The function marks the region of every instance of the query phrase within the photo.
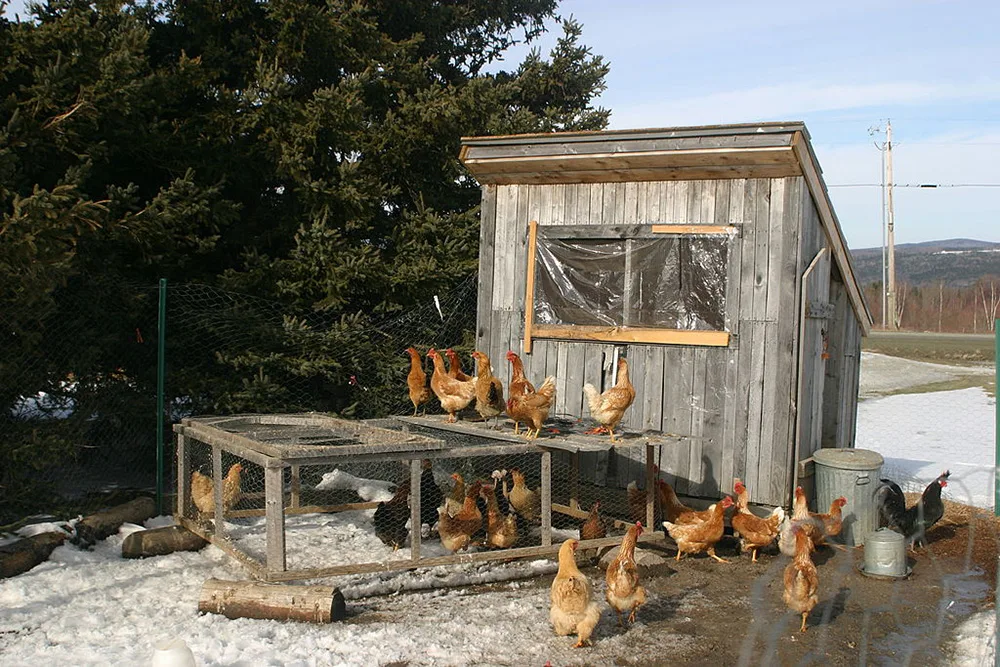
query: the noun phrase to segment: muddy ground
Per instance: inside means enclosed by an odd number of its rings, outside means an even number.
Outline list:
[[[536,645],[539,667],[549,660],[553,666],[572,664],[595,665],[932,665],[947,664],[955,627],[973,613],[991,607],[996,569],[997,522],[991,514],[948,502],[945,518],[931,530],[929,548],[910,554],[911,577],[890,582],[868,578],[857,572],[864,550],[824,548],[814,556],[820,578],[819,603],[809,617],[805,634],[798,632],[799,616],[787,613],[782,598],[782,573],[789,560],[773,551],[752,564],[749,555],[739,555],[735,540],[727,534],[717,552],[733,562],[721,564],[699,555],[675,562],[671,545],[641,550],[657,563],[642,568],[642,582],[649,592],[649,602],[640,609],[638,623],[629,629],[618,628],[606,604],[591,648],[572,649],[570,639],[552,637],[547,627],[549,575],[529,580],[466,588],[457,595],[498,610],[508,604],[534,606],[536,619],[512,640]],[[362,624],[398,620],[392,606],[411,606],[401,600],[388,606],[383,598],[356,602],[349,622]],[[436,597],[417,595],[423,616],[451,619],[459,606],[452,594]],[[586,553],[577,559],[595,586],[597,596],[602,596],[604,573]],[[474,664],[501,665],[536,664],[504,651],[491,653]]]

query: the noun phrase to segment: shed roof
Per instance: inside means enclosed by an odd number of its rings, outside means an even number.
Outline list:
[[[855,312],[865,335],[871,330],[872,318],[855,275],[850,255],[804,123],[800,122],[772,122],[766,123],[651,129],[532,134],[463,138],[460,159],[481,184],[540,184],[618,182],[629,181],[804,177],[814,201]]]

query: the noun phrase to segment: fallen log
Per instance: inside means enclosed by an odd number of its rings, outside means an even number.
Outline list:
[[[342,593],[336,587],[315,585],[309,586],[275,584],[251,581],[227,581],[212,578],[205,581],[202,588],[198,608],[200,612],[221,614],[231,619],[242,618],[289,620],[324,623],[343,619],[346,615],[346,605]]]
[[[61,532],[45,532],[28,537],[0,547],[0,578],[12,577],[28,571],[37,565],[47,560],[55,548],[63,543],[68,536]]]
[[[197,551],[207,546],[208,542],[182,526],[174,525],[155,529],[134,532],[126,537],[122,545],[122,557],[127,558],[142,558],[165,555],[178,551]]]
[[[138,497],[133,500],[98,513],[85,517],[75,526],[76,532],[73,542],[85,548],[92,546],[97,542],[117,532],[121,525],[126,522],[140,524],[155,515],[156,510],[154,499],[147,497]]]

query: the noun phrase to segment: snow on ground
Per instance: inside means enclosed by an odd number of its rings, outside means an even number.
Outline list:
[[[196,613],[201,582],[208,578],[245,579],[245,573],[213,545],[195,553],[179,553],[143,560],[122,560],[121,543],[130,532],[170,524],[170,517],[159,517],[141,526],[129,525],[88,552],[69,544],[57,547],[49,561],[24,574],[0,582],[0,654],[4,665],[149,665],[156,643],[180,637],[191,647],[199,665],[373,665],[399,661],[414,665],[503,664],[612,664],[623,655],[660,655],[664,646],[698,639],[649,632],[641,619],[625,633],[602,632],[593,648],[584,653],[571,649],[572,638],[554,637],[548,623],[548,586],[538,585],[538,577],[556,571],[550,560],[464,565],[337,578],[353,613],[364,611],[354,622],[323,625],[240,619]],[[885,472],[909,489],[918,490],[947,467],[953,474],[945,496],[989,507],[992,500],[993,428],[994,400],[978,388],[956,391],[871,398],[859,404],[857,447],[879,450],[886,458]],[[372,510],[328,515],[289,516],[287,531],[290,566],[323,566],[346,562],[356,553],[379,553],[385,561],[408,557],[408,551],[391,552],[370,530]],[[969,370],[865,355],[861,384],[868,396],[910,385],[953,379]],[[956,665],[992,663],[992,611],[974,616],[955,634]],[[389,485],[335,471],[320,483],[326,488],[352,489],[366,500],[383,500],[392,495]],[[260,519],[240,519],[226,524],[236,542],[257,556],[263,552],[263,525]],[[675,611],[680,614],[693,613],[696,596]],[[615,623],[606,607],[600,627],[611,628]],[[422,548],[430,556],[441,546],[430,540]],[[566,539],[576,531],[561,531],[554,539]],[[887,374],[879,381],[872,380],[870,374]],[[469,587],[491,583],[491,590]]]
[[[859,403],[856,447],[880,452],[886,460],[881,475],[894,480],[906,491],[922,491],[927,484],[948,468],[952,473],[944,494],[944,498],[992,510],[994,500],[995,400],[980,387],[960,390],[919,394],[904,394],[865,400]]]
[[[950,663],[953,667],[975,667],[994,664],[995,632],[996,610],[988,610],[974,615],[962,623],[956,630],[954,638],[955,642],[953,648],[954,654]]]

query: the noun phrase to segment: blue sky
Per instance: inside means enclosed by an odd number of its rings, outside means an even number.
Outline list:
[[[1000,184],[1000,92],[1000,43],[995,34],[1000,21],[1000,1],[884,0],[821,2],[663,2],[632,0],[563,0],[560,11],[584,24],[583,41],[612,64],[607,89],[599,102],[612,110],[612,129],[803,119],[806,123],[829,186],[880,183],[880,156],[868,131],[871,126],[893,119],[895,183]],[[962,237],[1000,242],[1000,187],[945,187],[932,189],[896,188],[896,238],[899,243]],[[879,187],[831,187],[831,196],[851,247],[878,246],[882,236]],[[537,44],[546,52],[559,34],[555,28]],[[514,68],[526,51],[516,47],[504,66]],[[24,3],[13,2],[8,14]]]
[[[867,130],[889,117],[893,124],[895,183],[1000,184],[1000,81],[1000,44],[995,31],[1000,22],[1000,3],[964,1],[682,2],[567,0],[560,10],[583,23],[583,41],[610,61],[611,69],[600,104],[612,110],[611,127],[616,129],[742,122],[805,120],[828,185],[880,183],[880,154]],[[962,237],[1000,242],[1000,188],[895,189],[896,239],[898,243]],[[830,187],[831,196],[851,247],[880,246],[882,235],[880,187]],[[547,50],[557,37],[553,30],[541,46]]]

